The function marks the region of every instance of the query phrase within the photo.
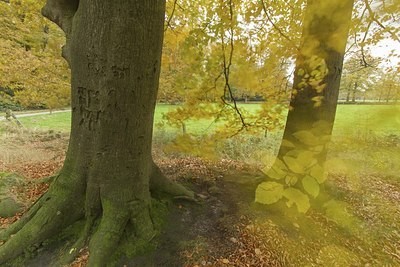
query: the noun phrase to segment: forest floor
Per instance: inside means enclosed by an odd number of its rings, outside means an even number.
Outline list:
[[[257,184],[264,175],[258,170],[259,166],[250,166],[238,161],[224,159],[213,161],[190,157],[169,157],[156,147],[156,160],[163,171],[169,178],[181,182],[196,192],[200,203],[176,202],[170,205],[170,212],[163,231],[157,239],[158,247],[155,251],[126,263],[126,266],[307,266],[400,266],[400,180],[394,173],[398,170],[397,161],[386,161],[398,155],[398,147],[385,149],[379,159],[370,158],[378,165],[385,169],[392,167],[392,172],[374,172],[364,166],[351,174],[339,170],[330,174],[326,190],[336,197],[334,204],[330,204],[331,209],[312,209],[305,215],[300,215],[283,205],[265,207],[254,203],[254,193]],[[69,137],[66,133],[25,131],[8,129],[0,134],[0,172],[15,172],[27,178],[26,186],[13,189],[26,208],[48,189],[48,185],[44,183],[37,183],[38,179],[50,176],[61,168]],[[366,151],[372,150],[376,153],[377,149],[367,148],[362,152],[357,148],[350,156],[337,148],[337,155],[347,160],[354,161],[367,156]],[[71,266],[85,266],[88,253],[84,250],[79,258]],[[6,227],[22,215],[18,215],[11,218],[0,218],[0,227]]]

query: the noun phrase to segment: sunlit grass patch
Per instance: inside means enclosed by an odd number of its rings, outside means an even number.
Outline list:
[[[63,112],[61,113],[49,114],[26,117],[18,118],[24,127],[35,130],[47,131],[49,130],[65,132],[69,132],[70,130],[71,116],[71,112]]]
[[[338,105],[336,118],[334,126],[333,135],[342,137],[345,136],[356,136],[358,139],[369,140],[375,136],[379,137],[394,134],[400,135],[400,105]]]
[[[400,135],[400,105],[338,105],[337,112],[333,134],[334,138],[350,136],[365,140],[372,140],[381,136]],[[50,115],[49,114],[30,117],[20,118],[20,120],[25,127],[41,130],[53,130],[66,132],[70,130],[70,120],[71,113],[67,112],[63,113],[57,113]],[[198,120],[189,120],[185,123],[187,132],[194,134],[208,134],[213,132],[222,123],[213,121],[213,119],[202,119]],[[155,131],[163,130],[170,132],[182,133],[182,129],[169,126],[163,120],[163,114],[175,109],[180,105],[158,104],[155,111],[154,121],[155,125]],[[246,110],[250,113],[254,113],[261,109],[261,104],[239,104],[239,108]],[[157,127],[159,124],[164,122],[164,128]]]

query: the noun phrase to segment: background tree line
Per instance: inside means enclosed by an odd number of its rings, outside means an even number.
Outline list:
[[[267,101],[275,103],[288,103],[294,68],[294,57],[301,31],[300,27],[303,13],[304,1],[294,1],[284,4],[273,1],[264,2],[254,1],[243,3],[236,1],[204,1],[197,3],[181,0],[167,2],[167,8],[161,79],[158,101],[162,103],[175,104],[184,104],[192,108],[193,104],[200,105],[203,111],[205,103],[219,103],[224,106],[234,100],[245,102],[250,101]],[[59,50],[66,40],[62,31],[44,19],[40,13],[40,9],[44,1],[0,1],[0,51],[1,55],[0,70],[0,86],[1,108],[9,107],[15,109],[56,108],[70,106],[69,83],[70,74],[67,65],[61,57]],[[360,102],[365,101],[388,102],[396,101],[399,97],[399,80],[396,68],[386,69],[382,64],[384,59],[372,56],[368,51],[368,47],[389,36],[397,36],[394,22],[396,18],[395,10],[396,2],[385,1],[373,3],[374,14],[370,13],[363,0],[355,3],[354,18],[351,31],[339,99],[346,102]],[[224,75],[224,62],[229,68],[229,78]],[[377,19],[384,28],[370,26]],[[222,107],[208,109],[210,114],[220,111]],[[234,117],[235,109],[226,108],[227,114],[231,111]],[[225,90],[227,78],[231,90]],[[179,114],[168,114],[171,119]],[[186,113],[190,110],[183,107]]]
[[[70,75],[67,65],[59,55],[60,48],[65,41],[65,38],[61,31],[53,24],[46,21],[40,13],[40,9],[44,1],[29,1],[0,1],[0,74],[0,108],[28,109],[45,108],[53,109],[70,105],[70,87],[69,83]]]

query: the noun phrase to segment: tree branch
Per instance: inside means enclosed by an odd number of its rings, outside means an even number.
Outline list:
[[[366,60],[364,48],[364,43],[367,37],[368,33],[369,30],[372,23],[373,22],[369,22],[365,33],[363,39],[362,39],[360,48],[361,48],[362,61],[365,67],[371,66],[370,65]]]
[[[47,0],[46,4],[42,9],[42,15],[55,23],[64,31],[67,36],[71,33],[72,27],[73,18],[78,8],[79,4],[79,0]]]
[[[173,7],[171,14],[166,22],[164,29],[165,32],[168,28],[171,28],[172,30],[171,24],[170,24],[175,12],[177,4],[177,0],[174,0]]]
[[[70,63],[68,42],[70,38],[72,31],[73,18],[78,8],[79,4],[79,0],[47,0],[45,5],[41,11],[43,16],[47,18],[51,21],[57,24],[64,32],[66,36],[66,45],[63,46],[62,51],[62,55],[68,63]]]
[[[231,104],[227,103],[223,96],[221,98],[222,102],[227,105],[234,109],[240,119],[242,126],[240,130],[232,136],[236,135],[247,127],[247,125],[242,114],[237,105],[237,102],[234,96],[229,80],[230,73],[230,69],[232,64],[234,48],[234,41],[233,18],[233,7],[232,0],[229,0],[230,29],[229,27],[230,36],[229,45],[230,45],[229,58],[226,58],[226,53],[224,36],[224,32],[221,30],[221,40],[223,56],[223,69],[224,67],[223,73],[225,80],[224,93],[224,97],[227,89],[231,99],[233,103],[233,107]]]
[[[368,1],[369,0],[364,0],[365,5],[368,10],[371,20],[375,22],[381,28],[389,33],[393,39],[400,43],[400,40],[398,36],[393,32],[387,29],[375,16],[375,14],[370,5]]]
[[[283,37],[294,47],[298,50],[300,49],[295,45],[294,45],[292,40],[284,33],[283,32],[273,21],[269,15],[268,11],[265,4],[264,0],[261,0],[262,7],[265,14],[267,18],[267,19],[272,25],[279,33],[282,37]]]

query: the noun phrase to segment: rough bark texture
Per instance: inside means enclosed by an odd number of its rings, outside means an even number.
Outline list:
[[[307,176],[311,176],[321,184],[324,179],[321,170],[326,159],[327,151],[327,145],[330,140],[335,117],[337,103],[345,49],[354,1],[350,0],[337,1],[309,0],[307,4],[300,50],[296,63],[295,74],[290,105],[282,143],[275,163],[268,175],[276,179],[286,178],[285,182],[288,187],[295,186],[303,190],[301,181]],[[307,183],[312,179],[308,178]],[[327,68],[328,72],[323,71]]]
[[[294,83],[290,105],[290,110],[287,119],[284,135],[284,139],[295,143],[299,143],[297,138],[293,136],[294,133],[305,130],[309,131],[313,129],[315,123],[322,121],[326,123],[325,131],[312,133],[319,135],[330,135],[335,117],[340,81],[342,72],[343,60],[354,0],[333,1],[313,0],[309,0],[307,6],[301,49],[296,64]],[[310,75],[313,70],[310,66],[309,61],[312,57],[324,59],[328,72],[321,83],[327,86],[319,93],[315,87],[308,84],[304,87],[300,87],[299,84],[306,79],[305,74]],[[282,156],[286,154],[287,147],[282,146],[279,155]],[[302,75],[301,69],[305,71]]]
[[[72,71],[72,123],[71,136],[65,163],[60,173],[52,183],[49,190],[27,213],[22,219],[0,234],[0,240],[7,240],[0,248],[0,264],[22,253],[24,248],[40,243],[80,219],[85,218],[86,224],[79,239],[62,263],[70,261],[78,254],[80,248],[88,242],[90,251],[89,266],[101,266],[105,265],[124,234],[128,239],[146,241],[152,238],[154,234],[151,213],[151,193],[164,193],[193,198],[193,193],[178,185],[166,180],[153,161],[151,154],[153,119],[159,79],[165,5],[165,0],[149,0],[143,1],[121,0],[116,1],[100,0],[48,0],[42,11],[44,15],[62,28],[66,34],[67,42],[63,50],[63,55],[69,63]]]

